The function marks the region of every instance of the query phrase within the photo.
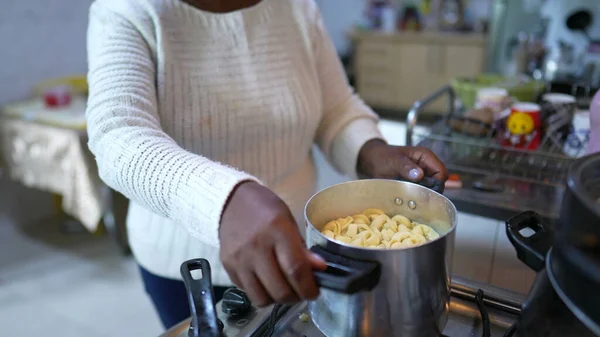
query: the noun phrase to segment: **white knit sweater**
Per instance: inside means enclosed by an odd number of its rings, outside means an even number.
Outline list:
[[[299,221],[304,204],[315,189],[315,171],[310,148],[315,141],[338,169],[346,174],[354,175],[359,148],[368,140],[381,137],[376,124],[376,117],[351,90],[313,0],[264,0],[253,7],[231,13],[219,14],[202,11],[179,0],[98,0],[91,6],[88,39],[90,93],[87,112],[90,149],[95,155],[102,180],[132,200],[128,217],[128,233],[133,252],[139,263],[154,274],[179,279],[179,266],[186,259],[204,257],[212,263],[214,284],[230,284],[220,262],[218,252],[218,227],[224,205],[233,188],[242,181],[253,180],[265,184],[285,200]]]

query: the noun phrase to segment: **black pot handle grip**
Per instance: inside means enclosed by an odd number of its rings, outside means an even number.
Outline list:
[[[545,256],[553,244],[553,229],[542,219],[540,215],[532,211],[526,211],[512,217],[506,221],[506,233],[510,242],[514,247],[517,253],[517,257],[524,263],[532,269],[537,272],[541,271],[545,265]],[[527,237],[521,234],[521,231],[526,228],[532,229],[535,233]]]
[[[443,181],[430,177],[423,177],[420,181],[416,182],[401,178],[397,179],[400,181],[404,181],[414,183],[422,186],[432,190],[443,195],[445,184]]]
[[[215,298],[212,285],[211,276],[211,268],[209,262],[205,259],[193,259],[185,262],[181,265],[180,272],[186,288],[191,315],[192,319],[188,333],[188,337],[222,337],[223,323],[218,319],[215,304]],[[202,274],[202,278],[198,279],[193,278],[191,272],[195,270],[201,270]]]
[[[420,181],[416,183],[420,185],[430,189],[438,193],[443,194],[444,190],[445,184],[443,181],[433,178],[429,177],[425,177]]]
[[[381,272],[381,268],[379,263],[375,261],[365,261],[352,259],[335,254],[319,246],[314,246],[309,249],[314,253],[322,257],[327,263],[327,269],[324,271],[316,271],[313,273],[317,283],[320,287],[342,293],[347,294],[353,294],[362,291],[367,291],[372,289],[378,284]]]
[[[408,180],[404,178],[399,178],[396,180],[409,182],[417,184],[432,190],[438,193],[443,194],[445,186],[445,182],[431,177],[423,177],[420,181],[416,182]],[[369,178],[363,175],[359,175],[360,180],[361,179],[369,179]]]

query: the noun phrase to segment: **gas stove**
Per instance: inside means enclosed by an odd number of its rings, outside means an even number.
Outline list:
[[[503,337],[516,321],[521,310],[521,306],[525,299],[523,295],[488,285],[482,284],[458,277],[454,277],[451,284],[452,296],[448,320],[443,333],[440,337],[454,337],[483,336],[484,326],[489,324],[490,337]],[[275,311],[273,306],[264,308],[247,307],[247,312],[233,316],[224,313],[223,302],[219,302],[216,308],[220,319],[224,325],[223,334],[228,337],[265,337],[269,336],[278,337],[325,337],[313,323],[308,313],[307,302],[286,306],[278,306]],[[186,320],[170,330],[160,337],[188,337],[188,331],[190,324],[190,320]]]

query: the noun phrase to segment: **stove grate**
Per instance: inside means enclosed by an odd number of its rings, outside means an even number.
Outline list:
[[[277,323],[288,310],[291,306],[278,304],[274,306],[268,319],[265,325],[264,325],[254,334],[251,336],[273,337]],[[488,312],[484,302],[484,297],[485,293],[482,289],[478,289],[475,297],[475,301],[481,315],[482,327],[482,337],[491,337],[491,325]],[[512,337],[516,331],[516,323],[505,332],[504,337]],[[452,337],[443,334],[439,337]],[[303,335],[302,337],[308,337]]]

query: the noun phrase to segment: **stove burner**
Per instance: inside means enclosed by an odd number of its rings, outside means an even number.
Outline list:
[[[491,331],[489,315],[485,307],[485,305],[483,301],[483,297],[484,293],[483,290],[479,289],[478,288],[475,299],[476,300],[476,304],[480,312],[481,317],[483,326],[483,331],[482,336],[485,337],[490,337],[491,335]]]
[[[517,326],[515,322],[508,330],[507,330],[504,336],[505,337],[512,337],[516,331]]]
[[[279,320],[292,306],[289,305],[276,304],[273,308],[265,325],[263,325],[265,331],[259,331],[258,336],[272,337],[275,331],[276,324]],[[482,289],[478,289],[475,298],[475,302],[480,312],[482,323],[482,337],[491,337],[491,328],[489,315],[484,302],[484,292]],[[516,323],[508,329],[504,335],[504,337],[512,337],[516,330]],[[441,333],[440,337],[451,337]],[[307,337],[309,336],[303,335],[300,337]]]

